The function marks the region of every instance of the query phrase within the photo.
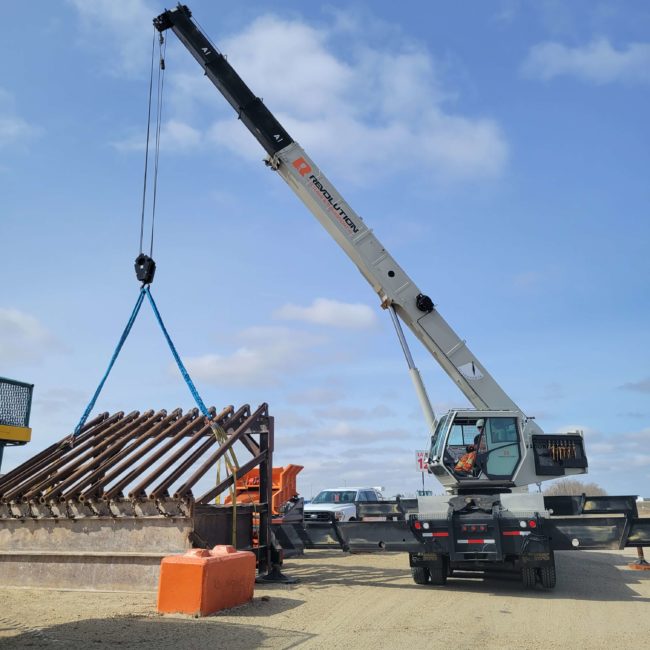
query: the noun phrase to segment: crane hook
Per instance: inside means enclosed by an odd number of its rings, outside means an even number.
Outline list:
[[[155,261],[150,257],[141,252],[135,260],[135,270],[137,279],[145,285],[148,285],[152,283],[154,278],[156,267]]]

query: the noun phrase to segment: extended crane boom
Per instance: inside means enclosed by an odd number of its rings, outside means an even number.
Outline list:
[[[160,32],[170,27],[204,69],[206,74],[235,110],[238,116],[256,138],[269,155],[268,164],[277,171],[349,256],[379,296],[383,307],[393,306],[401,318],[455,382],[476,409],[520,410],[437,311],[431,299],[422,292],[382,245],[372,232],[300,146],[287,132],[259,98],[255,96],[226,59],[191,20],[191,13],[186,6],[179,5],[176,9],[165,12],[154,21]]]

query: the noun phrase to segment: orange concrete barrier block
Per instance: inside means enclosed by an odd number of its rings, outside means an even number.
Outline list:
[[[253,552],[237,551],[233,546],[219,545],[210,550],[195,549],[185,554],[165,557],[161,563],[157,608],[160,613],[182,613],[200,616],[205,616],[220,610],[237,606],[250,601],[253,597],[256,569],[256,558]]]

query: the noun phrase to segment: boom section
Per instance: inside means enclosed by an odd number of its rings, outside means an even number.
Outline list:
[[[175,9],[166,11],[153,20],[154,26],[161,32],[171,29],[203,68],[208,77],[235,110],[242,121],[260,143],[270,156],[294,142],[293,140],[259,98],[255,96],[224,57],[191,19],[191,13],[188,7],[179,4]]]
[[[175,9],[166,11],[153,21],[159,31],[172,30],[204,69],[206,75],[229,102],[243,122],[269,155],[268,164],[277,171],[351,259],[379,296],[383,307],[393,305],[401,320],[405,323],[452,379],[475,408],[521,411],[476,358],[467,346],[437,311],[429,298],[425,296],[394,259],[306,153],[291,137],[259,98],[255,96],[226,59],[191,20],[191,12],[186,6],[178,5]],[[539,428],[531,421],[533,429]]]

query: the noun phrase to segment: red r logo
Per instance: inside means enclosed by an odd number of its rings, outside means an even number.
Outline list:
[[[307,163],[303,157],[300,157],[292,163],[294,167],[298,170],[298,172],[301,176],[305,176],[307,174],[312,170],[311,166]]]

